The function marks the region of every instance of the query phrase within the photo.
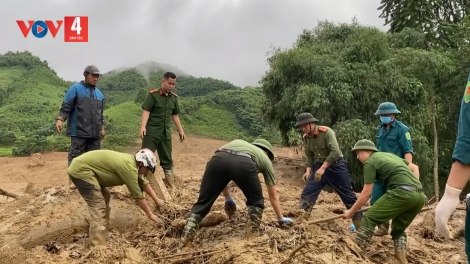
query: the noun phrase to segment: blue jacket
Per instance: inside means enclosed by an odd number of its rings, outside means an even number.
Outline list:
[[[74,84],[69,88],[64,98],[59,114],[64,120],[67,120],[67,124],[66,135],[74,137],[95,138],[99,138],[101,127],[104,123],[104,118],[103,114],[104,106],[104,96],[98,88],[87,85],[82,82]]]

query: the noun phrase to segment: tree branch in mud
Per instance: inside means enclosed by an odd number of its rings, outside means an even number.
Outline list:
[[[225,213],[219,211],[215,211],[210,213],[203,219],[199,225],[199,227],[207,227],[216,225],[227,220],[228,219]],[[186,224],[186,220],[180,219],[178,219],[171,222],[171,226],[178,228],[184,228],[185,224]]]
[[[8,192],[0,188],[0,195],[1,195],[13,198],[17,198],[18,196],[18,195]]]

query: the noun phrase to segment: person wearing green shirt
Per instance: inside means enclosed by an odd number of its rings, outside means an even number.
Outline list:
[[[270,200],[280,225],[289,225],[293,223],[291,219],[283,216],[278,194],[276,188],[273,168],[272,163],[274,156],[271,144],[266,140],[262,139],[258,139],[251,143],[238,139],[236,139],[224,145],[218,149],[206,165],[199,191],[199,198],[192,208],[181,238],[178,251],[191,244],[202,220],[209,212],[213,204],[222,192],[225,197],[225,210],[229,217],[232,217],[236,210],[236,204],[230,196],[227,185],[230,181],[234,181],[242,191],[246,198],[246,204],[248,208],[248,216],[245,233],[245,237],[249,238],[258,234],[264,209],[264,200],[261,183],[258,177],[258,172],[263,174]]]
[[[351,151],[356,153],[358,160],[363,163],[364,183],[363,189],[356,202],[350,209],[344,212],[344,218],[351,218],[358,209],[365,204],[372,194],[373,187],[375,182],[385,185],[387,189],[386,193],[377,200],[364,215],[362,219],[360,228],[357,230],[356,241],[362,250],[367,249],[374,234],[374,230],[376,226],[391,220],[391,235],[394,243],[395,251],[394,259],[395,263],[408,263],[406,257],[406,252],[407,237],[405,231],[421,210],[425,202],[426,198],[422,190],[422,186],[419,180],[419,170],[418,166],[403,159],[394,154],[385,152],[380,152],[372,141],[364,139],[357,142]]]
[[[397,108],[395,104],[391,102],[384,102],[379,105],[375,115],[380,116],[381,125],[378,127],[376,135],[377,141],[377,148],[379,151],[392,153],[398,156],[398,157],[406,159],[408,162],[412,162],[413,152],[410,130],[406,125],[396,119],[396,115],[401,113]],[[376,182],[371,196],[370,203],[372,206],[386,191],[386,186]],[[379,236],[387,235],[389,228],[389,221],[379,226],[374,235]]]
[[[179,119],[180,108],[178,103],[177,94],[173,92],[176,82],[176,75],[171,72],[166,72],[163,77],[160,89],[153,89],[150,91],[142,105],[143,112],[142,113],[140,135],[142,142],[142,148],[147,148],[157,153],[160,161],[160,165],[163,169],[166,182],[170,191],[175,188],[173,169],[172,151],[171,130],[171,125],[170,120],[172,120],[179,132],[180,141],[185,140],[185,135]]]
[[[158,207],[163,205],[164,201],[158,198],[151,187],[148,183],[147,179],[143,177],[148,171],[154,172],[156,163],[156,158],[154,153],[148,149],[141,149],[134,155],[108,150],[96,150],[85,153],[73,159],[68,169],[69,176],[88,206],[91,217],[89,232],[90,244],[94,246],[106,245],[106,236],[109,225],[110,207],[110,194],[107,187],[126,185],[133,199],[137,201],[138,206],[143,210],[152,221],[161,223],[161,221],[151,210],[144,198],[143,192],[147,193],[154,201]]]

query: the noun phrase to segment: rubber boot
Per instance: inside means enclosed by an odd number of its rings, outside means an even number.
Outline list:
[[[381,236],[388,235],[389,226],[389,222],[387,222],[381,225],[378,225],[378,228],[374,233],[375,236]]]
[[[182,250],[185,247],[187,247],[191,245],[193,241],[197,231],[199,229],[199,225],[202,220],[202,219],[199,215],[195,214],[190,214],[190,217],[187,219],[178,248],[178,252]]]
[[[356,230],[358,230],[361,226],[361,219],[353,219],[352,222],[354,225]]]
[[[174,179],[174,175],[172,170],[165,170],[164,172],[166,181],[168,185],[168,189],[174,190],[175,186]]]
[[[394,257],[394,263],[397,264],[407,264],[408,262],[406,256],[406,238],[405,236],[401,236],[396,239],[392,240],[394,241],[395,252]]]
[[[259,234],[259,230],[261,223],[264,209],[262,208],[252,206],[248,206],[248,214],[247,221],[245,229],[245,238],[251,238],[256,236]]]

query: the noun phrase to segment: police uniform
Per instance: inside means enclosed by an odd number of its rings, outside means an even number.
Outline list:
[[[391,125],[387,131],[387,124],[383,124],[378,128],[376,136],[377,142],[377,149],[382,152],[392,153],[403,159],[405,154],[409,153],[413,154],[411,137],[409,128],[398,120],[394,119],[390,124]],[[375,115],[392,114],[397,114],[401,113],[392,102],[385,102],[380,104],[375,114]],[[372,205],[381,197],[386,193],[386,186],[376,181],[374,185],[370,203]],[[382,225],[379,225],[379,229],[377,230],[376,235],[384,235],[388,233],[389,223],[387,222]]]
[[[414,174],[408,166],[409,162],[391,153],[383,152],[379,152],[372,141],[368,140],[359,140],[352,149],[352,153],[358,150],[371,150],[372,152],[368,159],[364,161],[364,184],[377,183],[381,183],[387,188],[387,192],[365,213],[362,219],[360,227],[357,232],[357,242],[361,249],[366,250],[369,245],[373,235],[375,227],[381,223],[387,222],[392,219],[392,224],[391,235],[394,242],[395,252],[395,263],[407,263],[405,253],[407,241],[405,230],[412,222],[416,216],[421,210],[425,202],[426,198],[422,190],[422,185],[419,180]]]
[[[160,164],[164,171],[165,177],[170,188],[174,187],[173,168],[172,152],[171,127],[172,115],[177,115],[180,113],[180,109],[176,94],[172,92],[165,94],[162,89],[153,89],[148,94],[142,105],[142,109],[150,112],[149,118],[146,125],[146,133],[143,138],[142,143],[142,148],[147,148],[155,152],[157,152]]]
[[[461,104],[458,126],[458,132],[456,140],[454,147],[452,158],[453,161],[457,161],[465,165],[470,165],[470,151],[469,153],[470,145],[470,89],[470,73],[469,75],[465,91],[462,99]],[[470,264],[470,196],[467,194],[466,201],[466,208],[465,229],[464,233],[465,241],[465,251],[468,257]]]
[[[356,195],[353,190],[350,179],[346,161],[338,145],[334,131],[328,127],[315,125],[315,129],[313,135],[306,135],[302,138],[305,145],[306,162],[308,167],[312,167],[311,174],[307,183],[302,192],[299,206],[309,214],[312,210],[320,193],[327,184],[337,193],[348,210],[353,206],[357,199]],[[296,126],[319,122],[309,113],[304,113],[298,116]],[[316,181],[314,176],[316,171],[320,168],[325,161],[332,164],[327,168],[319,181]],[[357,212],[353,217],[353,223],[359,227],[362,216],[362,212]]]

